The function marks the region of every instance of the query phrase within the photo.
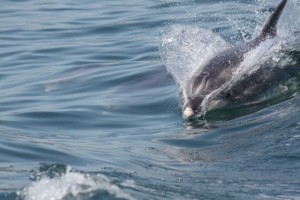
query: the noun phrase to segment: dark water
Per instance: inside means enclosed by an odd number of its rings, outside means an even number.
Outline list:
[[[275,94],[280,94],[263,103],[220,111],[215,111],[196,124],[185,122],[182,117],[178,86],[174,80],[182,81],[183,64],[189,69],[193,68],[194,61],[202,62],[201,53],[213,54],[221,44],[233,45],[254,37],[262,27],[266,17],[278,2],[274,0],[204,1],[141,0],[137,1],[99,1],[17,0],[11,1],[5,0],[0,2],[0,89],[1,93],[0,138],[0,199],[48,200],[95,199],[300,199],[300,116],[299,75],[294,75],[278,85]],[[279,41],[289,41],[278,52],[286,52],[270,56],[274,60],[280,59],[281,67],[286,65],[300,67],[299,22],[300,6],[298,0],[290,0],[279,24]],[[172,37],[180,42],[167,47],[163,44]],[[283,88],[283,94],[277,91]]]

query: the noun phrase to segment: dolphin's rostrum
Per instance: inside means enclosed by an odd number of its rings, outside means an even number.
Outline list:
[[[277,23],[287,1],[288,0],[282,0],[273,12],[267,21],[260,34],[254,39],[232,48],[230,48],[218,54],[213,58],[202,68],[197,71],[196,72],[189,81],[185,90],[186,94],[186,98],[183,103],[183,114],[185,118],[204,114],[206,111],[225,106],[233,102],[241,102],[264,88],[264,86],[277,78],[275,73],[270,74],[265,70],[261,69],[254,73],[253,76],[236,82],[233,86],[229,87],[223,86],[232,78],[234,69],[244,60],[244,55],[257,47],[264,41],[277,35]],[[255,79],[255,84],[250,84],[254,81],[251,79]]]

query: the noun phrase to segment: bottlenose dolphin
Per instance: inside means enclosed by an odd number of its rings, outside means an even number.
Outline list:
[[[189,81],[188,80],[187,86],[183,92],[185,92],[185,97],[183,100],[183,114],[184,118],[188,118],[205,114],[208,111],[222,107],[232,103],[237,103],[244,102],[267,87],[278,78],[278,70],[260,69],[248,76],[244,76],[239,80],[229,86],[227,83],[233,78],[235,69],[239,66],[244,59],[246,53],[256,48],[263,42],[269,38],[273,38],[277,33],[277,23],[282,12],[286,4],[287,0],[282,0],[268,19],[261,32],[256,38],[250,41],[243,43],[242,44],[228,49],[218,54],[213,58],[203,67],[199,68]]]

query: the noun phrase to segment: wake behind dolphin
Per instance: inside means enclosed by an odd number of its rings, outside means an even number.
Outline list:
[[[287,0],[282,0],[275,9],[267,21],[260,34],[254,39],[232,48],[227,49],[218,54],[214,57],[203,67],[201,67],[196,71],[188,82],[185,89],[183,91],[183,114],[184,118],[188,118],[205,114],[207,111],[223,107],[227,105],[245,102],[264,90],[274,82],[278,78],[279,72],[278,70],[271,70],[261,69],[241,79],[232,81],[235,74],[234,72],[239,66],[245,58],[245,56],[248,52],[258,48],[261,43],[271,38],[274,38],[277,34],[277,23],[286,4]]]

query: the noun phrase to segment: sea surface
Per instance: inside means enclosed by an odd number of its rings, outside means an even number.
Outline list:
[[[0,200],[36,200],[161,199],[201,199],[300,200],[300,12],[300,1],[289,0],[278,24],[278,36],[263,43],[258,50],[249,53],[241,66],[248,70],[267,66],[271,69],[292,67],[293,71],[278,81],[270,90],[260,94],[256,102],[214,111],[195,121],[187,121],[183,119],[180,100],[180,88],[184,88],[193,71],[200,67],[215,54],[227,48],[256,37],[279,0],[133,0],[129,1],[93,0],[1,0],[0,7]]]

